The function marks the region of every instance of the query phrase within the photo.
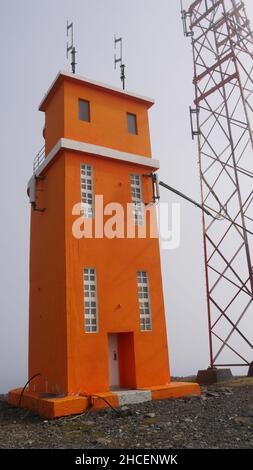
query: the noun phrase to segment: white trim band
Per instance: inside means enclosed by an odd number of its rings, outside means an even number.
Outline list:
[[[59,71],[55,79],[49,88],[41,102],[39,106],[39,110],[43,110],[42,109],[47,99],[54,88],[57,82],[61,76],[69,78],[75,81],[80,81],[89,86],[107,90],[120,95],[145,103],[151,106],[155,103],[154,99],[123,90],[119,88],[101,83],[87,78],[79,75],[74,74],[64,71]]]
[[[105,147],[86,143],[68,139],[64,138],[61,138],[42,163],[35,173],[36,176],[39,176],[45,169],[58,153],[62,149],[76,151],[99,157],[107,158],[124,162],[148,167],[157,171],[160,167],[159,161],[155,159],[139,155],[128,153]]]

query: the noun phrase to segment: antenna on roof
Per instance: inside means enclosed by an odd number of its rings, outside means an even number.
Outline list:
[[[181,10],[181,17],[183,25],[183,30],[184,34],[186,37],[190,37],[193,36],[193,32],[190,30],[189,29],[188,25],[188,21],[191,15],[192,14],[188,13],[190,12],[185,10],[183,4],[183,0],[180,0]]]
[[[118,38],[114,35],[114,48],[115,50],[116,51],[118,44],[120,48],[120,55],[118,58],[115,51],[114,55],[114,68],[116,71],[117,65],[119,62],[120,64],[121,74],[120,78],[122,82],[123,88],[124,91],[125,89],[125,82],[126,78],[125,73],[125,69],[126,67],[124,63],[123,65],[123,55],[122,57],[123,42],[122,37]]]
[[[68,38],[70,34],[71,39],[71,43],[67,42],[67,60],[69,57],[69,52],[71,55],[71,61],[72,73],[75,74],[76,70],[76,64],[77,66],[76,59],[76,52],[77,52],[74,46],[74,29],[73,22],[71,23],[70,24],[67,20],[67,38]]]

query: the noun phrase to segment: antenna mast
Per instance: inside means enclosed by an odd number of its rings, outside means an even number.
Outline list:
[[[125,69],[126,67],[124,63],[123,65],[123,41],[122,37],[118,38],[117,39],[115,35],[114,38],[114,48],[116,52],[117,46],[119,46],[120,50],[120,55],[118,58],[115,51],[114,58],[114,69],[116,70],[118,62],[119,63],[120,63],[121,74],[120,78],[122,82],[123,90],[125,90],[125,82],[126,78],[125,73]]]
[[[69,23],[67,20],[67,37],[68,39],[70,34],[71,43],[70,41],[70,45],[68,41],[67,42],[67,60],[69,57],[69,52],[71,55],[71,63],[72,73],[75,74],[76,72],[76,64],[77,66],[76,59],[76,52],[77,52],[74,46],[74,27],[73,22]]]
[[[253,184],[253,160],[252,156],[253,142],[253,129],[252,125],[253,109],[253,35],[246,13],[244,3],[240,0],[196,0],[191,2],[189,9],[186,13],[181,6],[184,35],[191,37],[194,62],[195,109],[190,108],[192,133],[193,138],[197,136],[198,144],[202,205],[206,207],[216,207],[219,216],[210,222],[203,211],[203,232],[210,353],[210,362],[211,368],[219,367],[248,366],[252,363],[253,337],[252,331],[253,297]]]

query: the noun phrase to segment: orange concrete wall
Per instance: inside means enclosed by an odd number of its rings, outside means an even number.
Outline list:
[[[66,239],[68,342],[68,379],[69,393],[84,388],[106,391],[109,387],[108,354],[107,333],[134,332],[135,350],[135,363],[138,387],[168,383],[169,379],[167,343],[160,265],[159,243],[157,239],[84,239],[78,240],[73,237],[71,229],[76,216],[71,216],[73,205],[80,201],[80,163],[93,164],[95,194],[104,194],[104,204],[114,201],[120,202],[124,206],[131,201],[130,173],[142,174],[149,171],[143,167],[86,156],[72,152],[65,152],[66,164]],[[84,267],[95,267],[97,272],[99,333],[92,334],[84,332],[84,308],[82,271]],[[149,271],[150,290],[153,325],[153,332],[140,332],[137,284],[137,270]],[[144,202],[150,202],[152,197],[151,181],[142,177],[143,195]]]
[[[65,242],[64,224],[65,218],[65,164],[64,155],[61,155],[47,173],[45,179],[37,185],[38,207],[46,207],[45,213],[34,212],[32,209],[31,216],[30,269],[30,305],[29,328],[29,377],[41,372],[41,377],[31,382],[31,389],[36,385],[36,390],[57,392],[66,390],[67,379],[66,340],[66,295]]]
[[[146,156],[151,156],[150,139],[148,117],[146,107],[143,103],[138,102],[128,99],[121,95],[113,95],[108,92],[104,92],[92,87],[66,80],[65,85],[65,137],[76,140],[116,149],[127,152],[135,153]],[[78,119],[78,98],[86,100],[90,102],[91,122],[85,122]],[[137,114],[138,135],[130,134],[127,129],[127,121],[126,112]]]
[[[51,150],[61,137],[112,148],[123,151],[151,157],[151,149],[148,118],[146,104],[129,99],[121,95],[115,95],[84,84],[66,79],[64,82],[60,81],[55,91],[53,96],[49,101],[46,110],[46,155]],[[91,122],[87,122],[79,120],[78,115],[78,98],[90,101]],[[137,115],[138,135],[130,134],[127,129],[127,122],[126,113],[132,113]]]
[[[170,383],[160,263],[159,243],[157,239],[75,239],[72,234],[72,225],[76,217],[72,215],[73,205],[81,201],[80,174],[80,163],[92,164],[94,172],[94,193],[104,195],[104,203],[119,202],[125,207],[131,200],[130,173],[150,173],[150,169],[109,159],[99,158],[71,151],[62,151],[46,171],[44,181],[38,183],[38,206],[47,208],[44,213],[32,212],[31,229],[29,377],[40,371],[42,377],[35,381],[36,387],[44,391],[72,393],[100,392],[107,391],[109,387],[108,333],[124,333],[119,342],[121,384],[125,386],[146,387]],[[146,104],[77,82],[66,79],[60,79],[55,92],[48,101],[46,107],[46,152],[50,151],[61,137],[82,141],[151,157],[147,109]],[[95,267],[97,273],[99,333],[85,333],[84,320],[83,267]],[[140,332],[137,281],[137,270],[149,271],[149,279],[153,328],[152,332]],[[78,98],[89,100],[91,105],[91,123],[86,123],[78,120]],[[138,135],[132,135],[127,132],[126,112],[137,113]],[[143,202],[149,203],[152,198],[151,179],[142,177]],[[128,359],[131,363],[127,370]]]
[[[46,156],[49,153],[59,140],[60,138],[64,137],[64,83],[61,83],[55,92],[52,98],[49,102],[47,106],[45,118],[45,146]]]

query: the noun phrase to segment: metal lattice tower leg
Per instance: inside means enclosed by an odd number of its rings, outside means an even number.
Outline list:
[[[253,336],[253,148],[253,35],[243,2],[232,0],[197,0],[191,3],[188,11],[182,11],[182,16],[185,36],[191,36],[194,65],[195,108],[190,110],[191,114],[192,136],[197,136],[198,142],[202,205],[214,210],[215,219],[211,220],[203,211],[203,230],[207,299],[211,367],[240,366],[247,366],[252,362]]]

